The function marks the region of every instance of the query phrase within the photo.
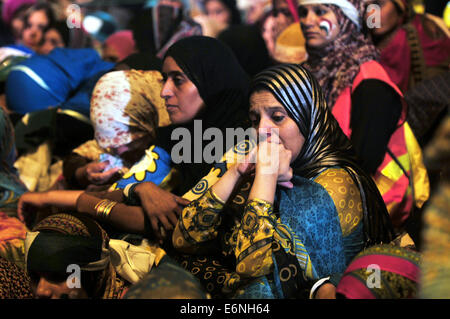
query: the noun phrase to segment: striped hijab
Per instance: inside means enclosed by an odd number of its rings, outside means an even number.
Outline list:
[[[382,198],[374,182],[356,163],[356,159],[350,142],[340,128],[338,123],[330,112],[319,84],[310,72],[301,66],[292,64],[283,64],[268,69],[258,74],[252,82],[251,91],[267,90],[284,106],[290,116],[297,124],[301,133],[305,137],[305,142],[300,153],[292,165],[295,175],[310,179],[316,177],[327,168],[338,166],[346,170],[359,187],[364,207],[364,226],[367,245],[383,242],[388,242],[392,240],[393,232],[388,213]]]

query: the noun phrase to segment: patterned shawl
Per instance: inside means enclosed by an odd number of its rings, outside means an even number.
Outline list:
[[[332,5],[325,5],[335,13],[340,27],[340,33],[336,39],[324,47],[320,48],[311,48],[306,44],[308,59],[304,66],[313,73],[323,90],[329,107],[332,108],[342,91],[346,88],[351,86],[355,77],[358,73],[361,65],[366,62],[373,60],[378,60],[379,56],[378,51],[368,38],[358,29],[357,25],[348,18],[338,6]],[[349,0],[356,8],[360,14],[360,20],[363,13],[363,6],[362,1],[354,0]],[[298,0],[300,6],[303,0]]]

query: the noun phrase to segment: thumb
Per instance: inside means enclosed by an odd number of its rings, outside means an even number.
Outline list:
[[[277,184],[279,185],[286,188],[291,189],[293,188],[293,183],[289,181],[287,182],[281,182]]]

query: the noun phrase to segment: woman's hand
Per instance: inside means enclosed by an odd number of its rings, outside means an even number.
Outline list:
[[[292,157],[291,151],[285,148],[283,144],[280,142],[279,137],[275,134],[271,134],[270,138],[266,138],[259,143],[258,146],[256,168],[257,174],[261,174],[276,178],[278,184],[292,189],[292,183],[290,182],[293,176],[293,171],[290,165]]]
[[[41,209],[49,206],[48,201],[47,203],[45,193],[31,192],[27,192],[22,195],[18,201],[18,205],[17,212],[19,220],[27,224],[29,221],[34,219],[39,209]]]
[[[93,184],[99,186],[104,185],[111,184],[120,178],[121,174],[119,172],[122,168],[115,168],[105,171],[103,170],[108,166],[108,162],[92,162],[79,169],[78,175],[83,175],[82,177],[87,180],[87,184]],[[79,180],[83,180],[83,178],[79,178]]]
[[[163,239],[164,235],[160,233],[159,223],[168,231],[173,230],[178,221],[178,218],[185,206],[189,204],[189,201],[162,189],[153,183],[149,182],[144,182],[136,186],[135,191],[139,197],[144,210],[151,223],[152,228],[155,234],[159,239]]]

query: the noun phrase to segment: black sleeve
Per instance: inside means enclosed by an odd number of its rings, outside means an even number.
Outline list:
[[[362,168],[369,174],[373,175],[381,164],[387,150],[387,146],[391,136],[395,130],[401,114],[402,106],[401,96],[390,86],[383,81],[372,79],[368,79],[361,82],[351,96],[352,103],[351,118],[350,126],[352,130],[351,141],[357,154],[360,159]]]

